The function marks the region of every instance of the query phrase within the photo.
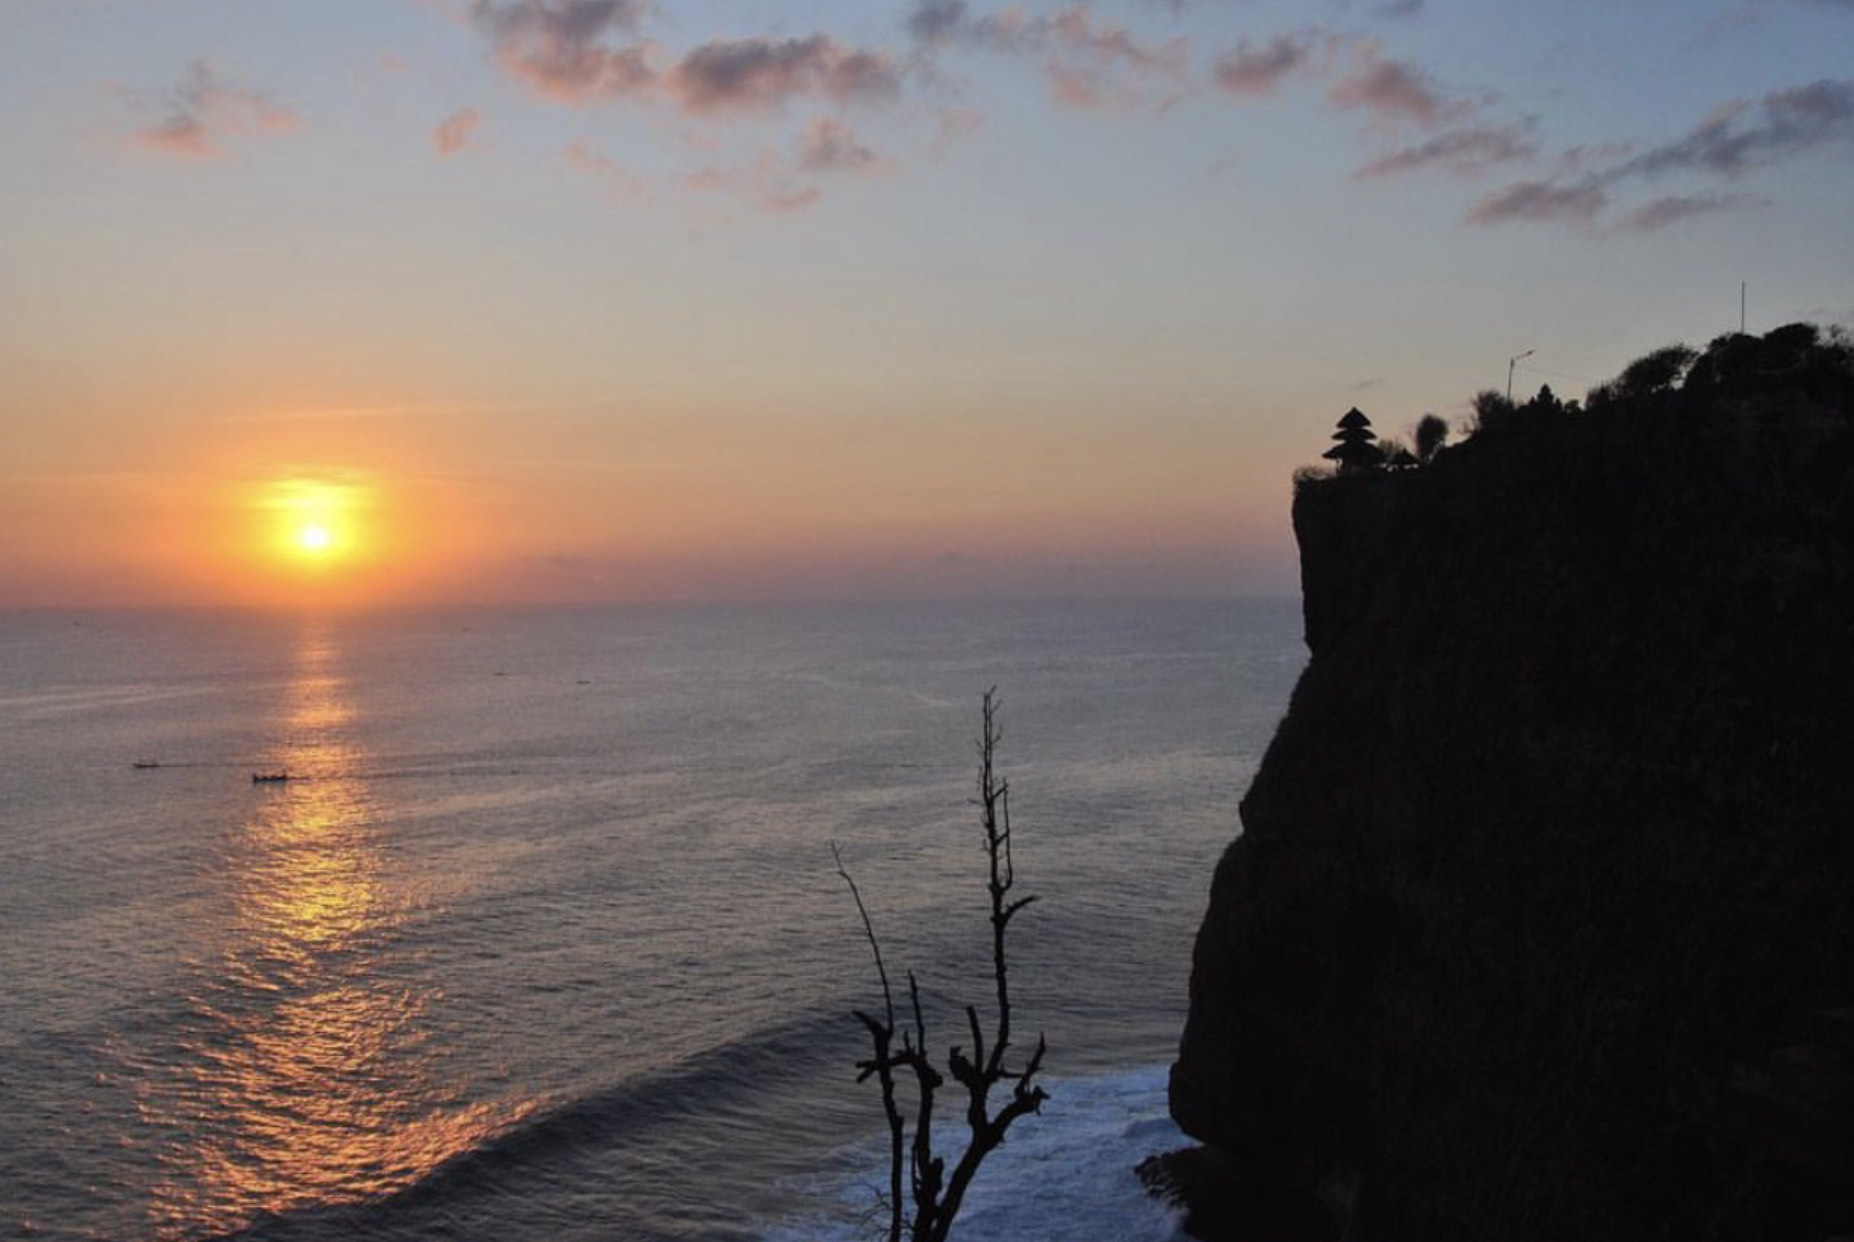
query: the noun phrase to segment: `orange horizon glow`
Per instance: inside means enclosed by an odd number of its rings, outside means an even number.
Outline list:
[[[284,412],[194,417],[163,443],[136,446],[147,465],[133,472],[47,478],[0,497],[0,516],[31,539],[0,551],[0,607],[80,606],[221,607],[324,611],[448,605],[1046,596],[1276,593],[1295,567],[1276,552],[1287,522],[1279,488],[1227,486],[1223,434],[1211,425],[1172,441],[1145,441],[1097,426],[1048,427],[1016,447],[1053,463],[1033,472],[973,451],[986,432],[974,419],[939,423],[930,438],[897,426],[881,433],[826,415],[802,423],[711,410],[682,421],[631,411],[591,425],[567,413],[531,418],[522,437],[473,445],[463,416],[294,412],[279,398]],[[820,438],[848,445],[841,460],[816,453]]]

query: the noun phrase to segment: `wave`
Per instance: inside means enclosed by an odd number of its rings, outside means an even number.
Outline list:
[[[593,1091],[532,1109],[506,1128],[453,1155],[410,1184],[382,1196],[354,1203],[317,1205],[266,1216],[230,1232],[212,1235],[211,1242],[277,1242],[326,1238],[350,1239],[427,1236],[431,1221],[473,1216],[473,1207],[489,1204],[492,1214],[507,1213],[529,1188],[587,1172],[573,1166],[590,1162],[615,1170],[614,1153],[648,1151],[654,1161],[687,1160],[692,1172],[712,1166],[717,1140],[767,1142],[767,1122],[792,1121],[789,1112],[822,1077],[844,1078],[859,1034],[847,1014],[831,1012],[806,1015],[697,1052],[675,1063]],[[824,1118],[824,1131],[842,1134],[840,1118]]]
[[[1018,1121],[1005,1144],[988,1157],[963,1205],[957,1232],[967,1242],[1055,1242],[1080,1236],[1132,1242],[1182,1242],[1180,1213],[1148,1196],[1133,1170],[1144,1157],[1188,1143],[1166,1112],[1166,1067],[1147,1066],[1095,1076],[1046,1080],[1050,1097],[1040,1114]],[[779,1224],[761,1236],[760,1242],[859,1242],[873,1235],[869,1214],[875,1190],[886,1175],[886,1148],[866,1146],[844,1153],[845,1174],[817,1189],[834,1209]]]

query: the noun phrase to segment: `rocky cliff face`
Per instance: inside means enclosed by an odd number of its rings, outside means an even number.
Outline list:
[[[1854,1095],[1854,1050],[1813,1035],[1854,1000],[1854,365],[1846,348],[1794,327],[1764,338],[1723,338],[1688,368],[1620,380],[1579,411],[1546,401],[1511,410],[1425,467],[1303,482],[1295,501],[1311,662],[1242,808],[1243,832],[1219,864],[1195,952],[1190,1011],[1170,1089],[1174,1117],[1209,1149],[1194,1165],[1201,1207],[1206,1179],[1279,1222],[1314,1200],[1366,1242],[1501,1242],[1854,1234]],[[1815,1047],[1827,1069],[1805,1090],[1782,1067],[1797,1046]]]

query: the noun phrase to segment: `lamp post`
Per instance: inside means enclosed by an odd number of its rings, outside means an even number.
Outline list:
[[[1515,355],[1509,359],[1509,370],[1506,397],[1507,403],[1511,405],[1514,372],[1517,362],[1533,355],[1537,350],[1529,349],[1522,353]]]

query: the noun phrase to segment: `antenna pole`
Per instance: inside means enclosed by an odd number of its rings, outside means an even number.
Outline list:
[[[1741,280],[1741,311],[1740,334],[1745,334],[1746,330],[1746,286],[1747,282]]]

